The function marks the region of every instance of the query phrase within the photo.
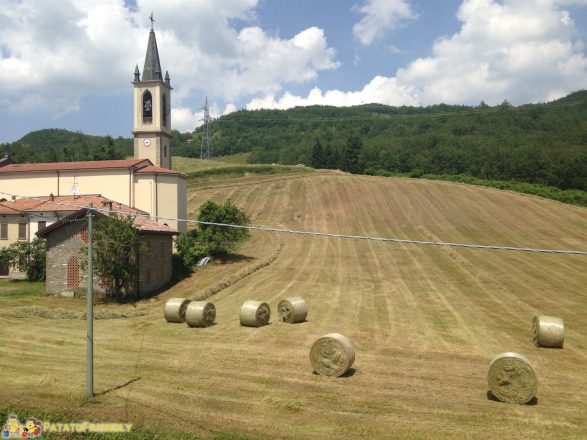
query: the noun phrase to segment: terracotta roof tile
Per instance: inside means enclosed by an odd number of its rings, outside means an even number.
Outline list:
[[[18,214],[22,211],[20,211],[10,207],[11,202],[0,202],[0,215],[7,214],[12,214],[10,215]]]
[[[153,164],[147,159],[134,159],[130,160],[106,160],[92,161],[70,162],[41,163],[19,164],[10,164],[0,167],[0,173],[21,172],[48,171],[54,171],[84,169],[105,169],[128,168],[149,166]]]
[[[0,202],[0,207],[20,213],[35,207],[43,204],[44,202],[39,200],[25,199],[17,199],[13,201]]]
[[[122,215],[128,214],[134,216],[133,221],[134,226],[141,231],[148,232],[154,232],[178,235],[178,231],[167,225],[150,218],[147,212],[109,199],[100,195],[81,195],[76,197],[72,196],[55,196],[51,201],[49,197],[42,198],[46,200],[39,201],[40,198],[36,198],[37,205],[19,212],[68,211],[73,211],[70,215],[51,225],[41,232],[44,235],[52,230],[56,229],[66,222],[70,218],[84,215],[90,202],[96,210],[103,215],[107,215],[110,210],[110,203],[112,203],[112,211]],[[19,199],[14,202],[3,202],[0,206],[11,206],[18,203],[23,199]],[[28,202],[32,202],[32,200],[28,200],[24,199]]]
[[[0,203],[0,205],[22,213],[40,212],[69,211],[76,211],[81,207],[87,207],[91,202],[95,208],[105,208],[111,200],[98,194],[92,195],[84,195],[72,196],[74,195],[58,196],[46,196],[30,198],[18,198],[14,202],[10,201]],[[117,206],[119,202],[112,202]],[[133,208],[127,207],[127,205],[122,205],[132,210]]]
[[[169,169],[156,166],[146,166],[137,171],[138,174],[150,173],[167,174],[173,174],[182,176],[187,177],[186,175],[180,172]]]

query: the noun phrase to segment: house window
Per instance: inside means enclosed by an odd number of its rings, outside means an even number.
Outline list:
[[[18,238],[18,240],[26,240],[27,238],[27,224],[25,223],[19,223]]]
[[[38,231],[41,231],[45,229],[46,227],[46,221],[39,221],[38,224]]]
[[[3,223],[1,224],[0,225],[0,239],[7,240],[8,238],[8,224],[4,223]]]
[[[75,256],[71,256],[68,261],[67,268],[67,286],[75,288],[75,287],[79,287],[80,282],[79,265],[79,261]]]
[[[81,229],[80,232],[80,238],[84,244],[87,244],[88,242],[88,225],[86,224],[84,224]]]

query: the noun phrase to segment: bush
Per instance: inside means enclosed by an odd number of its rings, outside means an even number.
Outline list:
[[[417,169],[414,169],[410,172],[409,177],[414,178],[422,178],[424,175],[424,173],[422,169]]]
[[[503,190],[507,190],[539,196],[546,198],[556,200],[565,203],[583,206],[587,206],[587,191],[569,189],[565,190],[555,187],[524,182],[481,179],[472,176],[464,175],[441,175],[425,174],[423,178],[434,180],[443,180],[469,184],[489,187]]]
[[[27,278],[31,281],[45,281],[46,245],[45,240],[37,237],[30,242],[26,241],[21,241],[13,243],[7,248],[0,250],[0,258],[11,266],[22,272],[26,272]]]
[[[200,259],[208,255],[208,249],[200,245],[197,241],[197,231],[193,230],[182,234],[175,239],[176,252],[173,256],[173,268],[174,278],[178,280],[185,277],[191,273],[193,267],[197,262]]]
[[[241,243],[250,237],[249,230],[224,226],[200,224],[200,228],[197,237],[198,241],[203,248],[207,249],[210,255],[224,257],[228,254],[235,251]],[[202,222],[207,222],[246,226],[250,221],[246,213],[235,205],[229,200],[219,205],[211,201],[207,201],[201,206],[198,220]]]

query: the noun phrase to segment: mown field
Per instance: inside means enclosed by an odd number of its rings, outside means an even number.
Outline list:
[[[25,296],[0,301],[0,399],[1,405],[61,413],[82,420],[139,422],[154,432],[170,430],[209,435],[222,430],[262,438],[378,439],[513,438],[519,439],[586,438],[587,364],[587,256],[438,247],[255,232],[236,257],[223,264],[218,262],[199,270],[158,297],[137,304],[96,306],[103,318],[95,321],[95,399],[85,400],[85,321],[61,312],[84,312],[85,301]],[[249,213],[255,225],[348,234],[523,247],[587,250],[587,209],[520,194],[447,182],[349,175],[331,170],[273,175],[249,175],[207,183],[190,182],[188,214],[193,219],[203,201],[231,199]],[[536,404],[519,406],[488,399],[486,373],[491,358],[504,351],[515,351],[529,357],[540,380]],[[333,331],[345,334],[354,344],[357,359],[348,376],[334,379],[312,374],[308,350],[316,338]],[[219,289],[211,298],[217,309],[216,325],[204,330],[164,322],[162,310],[166,300],[176,296],[197,298]],[[565,349],[538,349],[532,344],[531,324],[534,314],[556,315],[565,319]],[[240,327],[238,317],[241,304],[250,298],[269,302],[274,314],[270,325],[259,329]],[[287,296],[304,296],[310,308],[307,322],[293,325],[280,323],[275,313],[278,301]],[[42,319],[33,307],[45,310]]]

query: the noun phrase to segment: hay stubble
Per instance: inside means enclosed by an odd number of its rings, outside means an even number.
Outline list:
[[[275,251],[274,234],[255,232],[239,253],[246,258],[202,268],[155,300],[136,305],[146,316],[95,322],[96,391],[112,390],[98,397],[99,405],[86,405],[84,395],[85,324],[82,320],[0,317],[0,402],[22,403],[22,389],[34,405],[97,420],[119,420],[125,407],[129,418],[162,430],[183,427],[188,431],[227,430],[270,438],[374,438],[500,438],[539,439],[587,437],[587,421],[584,416],[587,387],[585,382],[587,326],[586,261],[580,256],[565,257],[429,247],[282,235],[283,250],[274,262],[212,296],[219,322],[202,332],[168,324],[160,317],[162,305],[169,297],[187,297],[263,260]],[[444,241],[538,247],[587,248],[587,210],[505,192],[447,183],[344,175],[334,172],[288,179],[250,178],[238,185],[190,191],[188,210],[197,213],[197,206],[212,197],[217,203],[229,198],[249,212],[255,224],[340,233],[422,239],[437,237]],[[487,360],[506,349],[522,353],[535,350],[541,357],[531,356],[541,378],[538,405],[500,405],[487,399]],[[335,329],[351,339],[361,361],[353,375],[339,380],[311,373],[307,352],[316,338]],[[291,292],[300,292],[311,307],[311,319],[302,325],[270,325],[251,331],[240,326],[237,314],[244,301],[256,297],[274,306]],[[529,337],[529,317],[545,310],[569,323],[564,350],[536,350]],[[64,308],[76,302],[50,299],[51,306]],[[120,389],[113,389],[136,377],[140,379]]]

